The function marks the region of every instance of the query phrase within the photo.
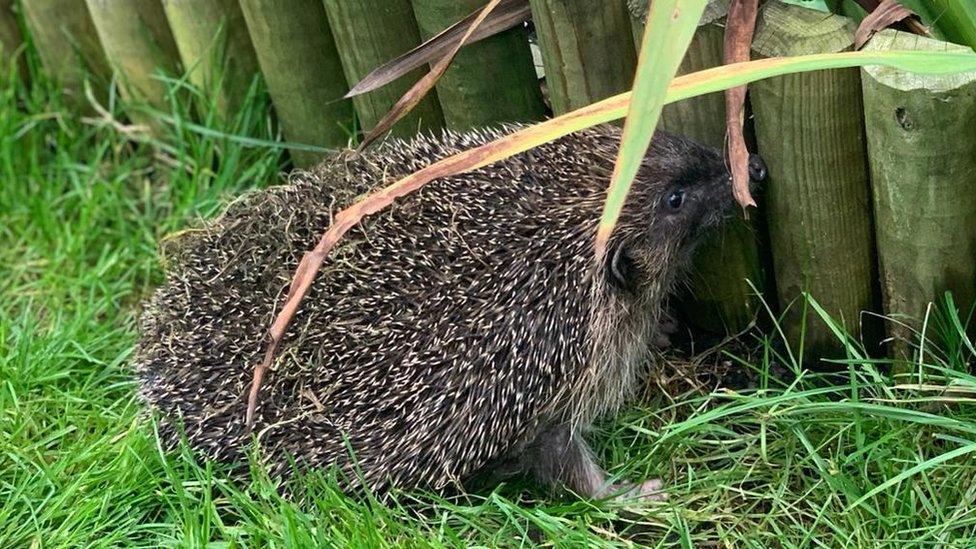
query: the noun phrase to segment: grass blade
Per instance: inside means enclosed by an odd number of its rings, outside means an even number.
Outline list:
[[[646,29],[644,33],[632,97],[620,147],[596,239],[597,258],[602,257],[610,236],[624,205],[629,190],[649,146],[665,102],[669,83],[675,75],[693,36],[706,5],[707,0],[656,0],[650,4]]]
[[[924,23],[932,26],[937,38],[964,45],[976,49],[976,5],[970,0],[900,0],[900,3],[918,14]]]
[[[939,455],[916,465],[902,472],[874,488],[850,505],[849,509],[859,506],[867,500],[910,477],[941,464],[961,456],[972,453],[976,450],[976,443],[972,443]]]

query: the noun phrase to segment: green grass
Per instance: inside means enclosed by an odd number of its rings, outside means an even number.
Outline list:
[[[404,493],[390,507],[343,497],[325,473],[296,480],[298,498],[284,499],[257,468],[246,482],[233,483],[220,466],[198,463],[185,453],[163,454],[158,447],[152,422],[142,416],[129,363],[140,300],[163,278],[156,245],[162,238],[220,210],[221,204],[247,189],[274,184],[284,164],[264,95],[258,88],[235,122],[222,126],[205,116],[204,131],[181,122],[191,119],[185,99],[194,93],[174,80],[173,130],[156,142],[134,141],[114,117],[86,121],[67,112],[41,74],[31,89],[9,76],[0,85],[0,547],[158,546],[213,547],[627,545],[696,546],[972,546],[976,541],[974,506],[976,466],[976,379],[966,371],[976,352],[962,329],[966,319],[932,322],[923,363],[910,378],[894,383],[850,341],[849,359],[836,375],[812,374],[797,367],[774,332],[750,341],[746,353],[717,355],[700,363],[664,366],[649,382],[646,402],[602,426],[592,440],[611,472],[633,479],[661,475],[671,488],[669,503],[626,506],[552,498],[521,484],[457,501]],[[714,363],[751,372],[753,387],[735,391],[707,384]]]

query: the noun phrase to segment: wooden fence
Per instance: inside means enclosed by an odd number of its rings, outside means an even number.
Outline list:
[[[877,342],[885,331],[863,311],[922,318],[929,303],[951,290],[964,314],[970,311],[976,288],[976,74],[922,77],[882,68],[832,70],[778,77],[751,86],[750,138],[769,166],[770,176],[758,215],[736,221],[705,244],[696,261],[690,291],[678,301],[681,315],[702,329],[735,333],[756,318],[760,303],[746,278],[783,317],[786,334],[796,344],[804,331],[804,346],[815,355],[836,353],[838,339],[798,298],[806,290],[854,335]],[[481,0],[19,0],[20,11],[44,65],[82,109],[81,83],[86,74],[103,83],[113,68],[128,99],[163,106],[166,90],[154,76],[158,70],[188,72],[193,82],[212,93],[220,112],[231,116],[258,74],[263,74],[286,140],[329,148],[343,147],[357,128],[368,131],[423,72],[421,68],[391,84],[350,101],[342,99],[347,90],[376,66],[406,51],[483,4]],[[628,89],[632,80],[645,0],[530,0],[551,111],[559,114]],[[441,126],[459,130],[502,122],[539,120],[547,114],[524,27],[519,27],[464,49],[433,92],[393,130],[398,137]],[[855,25],[847,19],[771,1],[761,11],[753,52],[756,58],[851,50]],[[661,126],[720,148],[724,139],[722,94],[711,94],[666,107]],[[681,69],[682,73],[720,64],[725,1],[712,1]],[[18,49],[22,35],[13,0],[0,0],[0,48],[6,58]],[[867,46],[873,49],[944,49],[948,44],[884,30]],[[317,159],[313,153],[292,151],[294,164],[305,167]],[[909,328],[889,322],[887,335],[907,338]]]

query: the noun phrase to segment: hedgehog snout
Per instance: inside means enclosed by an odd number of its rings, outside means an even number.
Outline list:
[[[748,168],[750,180],[750,189],[755,191],[758,186],[758,183],[764,182],[768,175],[768,169],[763,159],[757,154],[751,154],[748,163]]]

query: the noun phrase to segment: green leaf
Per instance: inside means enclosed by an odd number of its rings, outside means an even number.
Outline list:
[[[935,35],[949,41],[976,49],[976,3],[971,0],[898,0],[900,4],[914,11],[922,19],[923,23],[932,27]]]
[[[666,99],[669,84],[675,75],[693,37],[708,0],[654,0],[650,6],[638,64],[631,102],[617,159],[597,235],[597,255],[601,256],[622,209],[627,195],[650,143]]]
[[[638,81],[637,86],[642,88],[645,95],[643,105],[636,100],[639,89],[634,90],[628,110],[627,119],[617,164],[612,178],[604,211],[597,234],[597,253],[601,255],[624,204],[629,190],[657,123],[663,104],[713,92],[771,77],[791,73],[869,65],[884,65],[914,73],[935,74],[976,71],[976,56],[970,53],[909,51],[867,52],[859,51],[830,54],[819,54],[786,58],[772,58],[721,66],[683,76],[674,80],[665,92],[660,90],[660,77],[656,83],[650,78]],[[596,116],[611,114],[582,108],[578,113],[585,112],[595,122]],[[604,117],[603,122],[619,118],[619,112]],[[573,121],[579,123],[581,118],[578,114]]]
[[[881,484],[877,486],[866,494],[861,497],[847,508],[851,510],[865,502],[867,500],[895,485],[911,477],[927,470],[932,469],[941,464],[965,455],[976,452],[976,442],[942,454],[927,460],[902,472]]]

